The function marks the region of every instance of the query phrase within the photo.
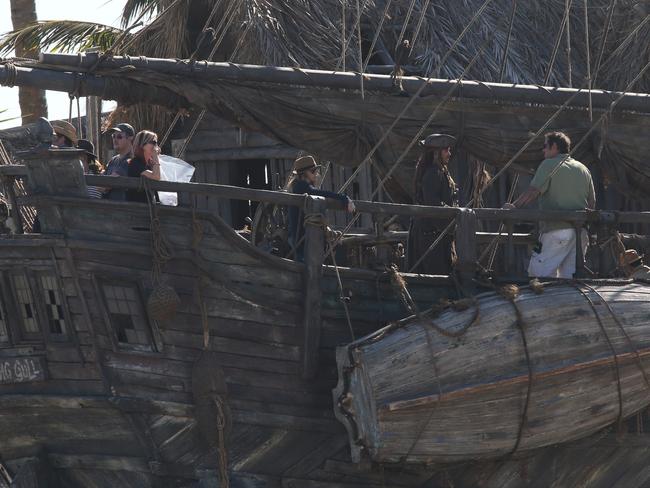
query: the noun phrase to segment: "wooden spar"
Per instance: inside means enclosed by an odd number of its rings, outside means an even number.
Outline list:
[[[110,85],[106,83],[106,78],[89,75],[84,75],[81,84],[79,74],[38,68],[14,67],[15,72],[3,64],[0,68],[0,86],[25,86],[38,87],[43,89],[71,93],[78,89],[80,96],[99,96],[105,99],[126,103],[132,103],[136,101],[130,92],[118,88],[112,89]],[[182,97],[164,88],[158,87],[154,89],[148,85],[134,80],[128,80],[130,85],[138,88],[138,93],[142,93],[141,100],[167,107],[190,108],[189,102]]]
[[[326,215],[327,207],[325,198],[312,196],[307,197],[304,214],[305,218],[305,236],[304,255],[305,259],[304,282],[304,294],[303,323],[304,333],[303,356],[303,378],[310,379],[315,377],[318,369],[318,353],[320,345],[321,325],[322,280],[325,243],[325,234],[323,226],[316,221],[308,223],[307,219],[313,218],[317,220]]]
[[[175,59],[112,57],[101,62],[100,69],[117,69],[128,65],[139,69],[180,76],[198,80],[223,80],[239,82],[259,82],[306,86],[314,86],[338,89],[357,89],[360,82],[360,73],[342,72],[223,63],[209,63],[205,61],[183,62]],[[433,79],[428,82],[428,88],[423,91],[423,95],[444,96],[452,86],[459,82],[464,98],[499,100],[514,102],[561,105],[578,90],[570,88],[544,87],[529,85],[513,85],[509,84]],[[40,61],[45,64],[63,66],[72,71],[83,71],[94,64],[97,55],[85,54],[61,54],[43,53]],[[650,94],[625,94],[619,105],[618,109],[650,112]],[[363,73],[364,87],[369,91],[392,92],[392,83],[389,75],[375,75]],[[621,94],[602,90],[591,90],[593,108],[606,109]],[[426,80],[419,77],[403,77],[402,82],[406,92],[414,93]],[[71,92],[71,81],[67,83],[64,89],[46,86],[51,78],[32,72],[30,82],[37,78],[42,78],[40,86],[51,89]],[[589,107],[589,94],[585,92],[577,95],[570,105],[574,107]],[[88,90],[95,90],[102,79],[88,74],[86,80]],[[42,70],[57,76],[59,88],[65,76],[72,80],[73,74]],[[5,83],[8,75],[7,67],[0,68],[0,83]],[[23,84],[20,72],[15,84]]]

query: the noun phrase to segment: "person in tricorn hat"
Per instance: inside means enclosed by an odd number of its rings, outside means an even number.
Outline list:
[[[52,145],[61,148],[75,148],[78,142],[78,137],[76,128],[70,123],[66,121],[53,121],[51,124],[54,130],[54,134],[52,142]]]
[[[458,206],[458,188],[450,174],[448,168],[451,155],[451,147],[455,144],[456,140],[453,136],[445,134],[431,134],[421,141],[422,153],[417,163],[414,180],[414,203],[418,205],[439,206]],[[427,218],[412,218],[409,230],[407,249],[407,258],[409,271],[420,261],[414,272],[428,274],[440,274],[449,275],[452,271],[454,258],[453,235],[449,234],[443,237],[437,246],[427,253],[429,248],[449,222],[445,219]]]
[[[336,193],[320,189],[316,187],[321,166],[317,164],[313,156],[307,155],[295,159],[292,175],[287,185],[287,189],[295,194],[306,194],[320,196],[333,199],[339,201],[342,209],[346,209],[349,212],[354,212],[355,208],[354,204],[348,196],[342,193]],[[296,260],[303,261],[304,259],[304,217],[300,208],[291,205],[288,212],[288,237],[290,245],[295,251]]]
[[[620,255],[620,266],[623,270],[628,278],[637,279],[650,280],[650,267],[644,264],[643,259],[644,255],[640,255],[635,249],[629,249]]]
[[[134,128],[129,123],[119,123],[106,131],[111,134],[113,148],[117,154],[110,159],[106,166],[105,175],[110,176],[120,176],[127,177],[129,172],[129,165],[128,161],[133,157],[133,140],[135,136]],[[118,201],[126,201],[126,191],[116,189],[107,191],[103,198]]]

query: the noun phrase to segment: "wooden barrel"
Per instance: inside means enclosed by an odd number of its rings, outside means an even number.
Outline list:
[[[336,416],[348,429],[353,458],[357,461],[366,456],[376,462],[442,463],[495,458],[587,436],[640,410],[650,403],[650,285],[637,282],[593,282],[547,284],[540,291],[522,288],[513,300],[495,292],[480,295],[465,309],[449,307],[438,313],[423,313],[387,327],[337,350],[339,381],[333,393]]]

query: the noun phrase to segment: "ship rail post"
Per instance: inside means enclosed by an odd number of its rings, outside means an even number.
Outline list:
[[[304,262],[304,297],[303,320],[304,337],[303,348],[303,368],[302,375],[304,379],[312,379],[317,375],[319,359],[318,354],[320,345],[321,331],[321,311],[323,264],[325,255],[325,226],[309,221],[305,227]],[[305,200],[304,214],[307,218],[324,216],[327,214],[327,203],[324,197],[306,195]]]
[[[468,295],[472,295],[475,289],[474,280],[477,268],[477,235],[478,221],[476,213],[472,208],[462,208],[456,217],[456,271],[463,293]]]

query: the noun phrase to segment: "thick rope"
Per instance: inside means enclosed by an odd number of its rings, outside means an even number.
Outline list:
[[[152,273],[152,282],[154,286],[160,284],[162,280],[162,269],[167,262],[173,257],[170,246],[161,229],[161,224],[154,198],[146,177],[141,177],[141,184],[146,194],[150,218],[152,245],[153,252]]]
[[[572,53],[571,46],[571,25],[570,18],[566,25],[566,46],[567,62],[567,66],[568,86],[572,88],[573,87],[572,78],[572,58],[571,51]],[[568,6],[572,0],[565,0],[565,5]]]
[[[597,289],[586,283],[580,283],[585,287],[598,296],[607,309],[614,321],[617,325],[635,354],[637,364],[645,382],[646,386],[650,389],[650,380],[644,366],[639,352],[634,343],[621,322],[618,316],[613,310],[611,306]]]
[[[592,94],[592,84],[591,69],[590,52],[591,52],[589,31],[588,0],[584,0],[584,15],[586,54],[586,65],[588,89],[589,101],[588,108],[588,112],[590,123],[593,119]]]
[[[344,289],[338,265],[337,265],[334,254],[332,254],[332,261],[337,279],[337,283],[339,292],[339,300],[343,307],[346,320],[352,341],[355,341],[355,336],[348,306],[349,298],[344,293]],[[315,226],[321,228],[325,235],[327,241],[330,241],[334,239],[336,232],[332,231],[327,224],[327,219],[325,215],[321,213],[306,213],[304,219],[305,225]]]
[[[215,395],[213,398],[217,411],[218,448],[218,462],[220,483],[218,488],[229,488],[228,461],[228,455],[225,436],[225,429],[227,424],[226,419],[226,411],[227,407],[224,401],[219,395]]]
[[[426,13],[427,13],[430,2],[430,0],[426,0],[422,8],[420,17],[419,17],[415,32],[414,33],[410,40],[410,47],[409,56],[412,54],[415,47],[415,44],[418,38],[421,31],[421,28],[426,17]]]
[[[356,29],[359,42],[361,44],[361,19],[362,13],[366,8],[370,0],[364,0],[364,2],[359,8],[359,2],[357,1],[357,13],[355,23],[350,32],[350,36],[346,36],[346,4],[347,0],[343,0],[342,5],[342,22],[341,41],[342,45],[341,52],[341,56],[339,59],[335,68],[337,70],[342,67],[343,71],[346,71],[346,58],[350,43],[352,42],[353,37],[353,33]],[[361,72],[365,71],[365,66],[363,63],[363,57],[361,54],[357,65]]]
[[[499,78],[499,83],[503,82],[509,51],[513,28],[517,7],[517,0],[513,0],[508,31],[502,62],[500,69]]]
[[[520,333],[525,356],[528,374],[528,378],[525,401],[518,429],[516,440],[511,450],[506,457],[507,458],[515,454],[520,446],[523,436],[523,432],[528,420],[528,412],[530,404],[530,400],[532,391],[533,377],[533,372],[525,329],[525,323],[523,318],[523,314],[516,303],[516,296],[506,297],[514,308],[516,317],[515,324]]]
[[[620,367],[618,355],[610,338],[606,330],[601,317],[591,297],[580,288],[580,283],[571,283],[574,287],[577,290],[585,297],[597,320],[600,329],[604,337],[613,356],[614,362],[614,370],[615,374],[619,408],[616,423],[620,425],[623,418],[623,397],[620,374]]]
[[[417,0],[411,0],[405,18],[402,23],[402,27],[396,44],[398,47],[401,45],[407,30],[414,7]]]
[[[618,0],[611,0],[610,6],[603,30],[601,44],[597,60],[594,71],[595,72],[593,80],[593,84],[595,85],[597,81],[597,75],[600,69],[602,59],[608,36],[609,30],[611,26],[613,16],[617,1]]]
[[[17,79],[17,68],[15,64],[12,60],[7,60],[9,61],[4,62],[7,72],[7,78],[5,82],[5,86],[10,88],[14,87]]]
[[[568,0],[565,7],[563,18],[560,24],[559,30],[557,35],[551,56],[547,69],[544,81],[544,86],[548,86],[550,78],[552,74],[554,65],[561,41],[563,36],[564,30],[569,21],[570,8],[572,4],[572,0]]]
[[[373,54],[374,49],[379,38],[386,18],[387,18],[389,10],[393,0],[387,0],[386,4],[379,23],[376,29],[375,34],[372,41],[365,61],[363,65],[362,71],[365,71]]]

